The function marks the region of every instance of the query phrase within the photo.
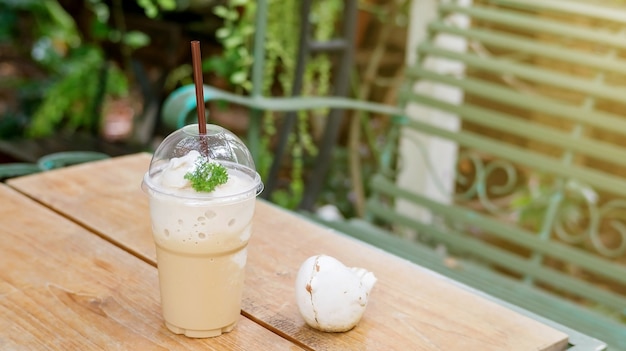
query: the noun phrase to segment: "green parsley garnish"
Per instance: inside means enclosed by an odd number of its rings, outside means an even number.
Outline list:
[[[211,162],[206,158],[202,158],[197,161],[195,170],[185,174],[184,179],[189,180],[193,189],[199,192],[211,192],[218,186],[224,184],[228,181],[228,174],[225,167],[218,163]]]

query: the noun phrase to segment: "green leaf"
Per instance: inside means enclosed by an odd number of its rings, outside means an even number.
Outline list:
[[[154,6],[149,6],[149,7],[144,8],[146,16],[149,18],[156,18],[156,17],[158,14],[158,9]]]
[[[111,30],[111,28],[105,23],[97,21],[92,21],[91,32],[94,38],[101,40],[108,38],[108,36]]]
[[[255,30],[255,27],[251,24],[246,24],[248,25],[243,25],[240,30],[242,36],[247,36],[253,34]]]
[[[219,28],[215,33],[216,37],[220,39],[223,39],[229,36],[231,32],[230,28]]]
[[[247,80],[242,83],[241,82],[241,87],[242,87],[246,90],[251,91],[253,87],[251,82]]]
[[[203,61],[202,68],[203,72],[211,72],[216,74],[221,77],[226,77],[229,73],[230,69],[227,61],[222,58],[214,56]]]
[[[123,42],[130,47],[134,49],[140,48],[146,46],[150,43],[150,37],[144,33],[139,31],[130,31],[125,34],[123,38]]]
[[[230,3],[231,6],[243,6],[247,4],[250,0],[231,0]]]
[[[242,44],[243,43],[243,39],[240,37],[233,36],[226,38],[223,43],[223,45],[226,49],[230,49]]]
[[[227,16],[223,17],[227,20],[233,21],[234,22],[238,20],[240,16],[238,11],[234,10],[228,12]]]
[[[176,1],[174,0],[158,0],[158,2],[160,6],[162,9],[171,11],[176,9]]]
[[[244,71],[237,71],[239,72],[234,72],[230,77],[230,81],[235,84],[240,84],[244,82],[247,78],[247,73]]]
[[[221,5],[214,7],[213,13],[219,17],[224,18],[228,16],[229,9],[222,5]]]

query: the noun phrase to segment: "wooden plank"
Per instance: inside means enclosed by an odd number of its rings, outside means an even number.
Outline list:
[[[351,238],[339,234],[259,200],[254,220],[254,231],[250,244],[243,304],[243,314],[314,350],[344,349],[349,350],[377,349],[394,350],[465,350],[469,349],[492,350],[564,350],[567,345],[567,335],[460,288],[429,271]],[[147,197],[139,188],[142,176],[149,166],[150,154],[140,154],[96,162],[10,180],[10,185],[123,246],[154,264],[155,254],[150,230]],[[347,265],[363,267],[374,272],[379,280],[372,293],[369,306],[360,324],[349,333],[329,334],[316,331],[306,326],[298,313],[293,292],[296,273],[301,263],[309,256],[323,253],[336,257]]]
[[[148,197],[141,189],[142,176],[147,169],[151,156],[146,153],[119,157],[99,162],[83,164],[65,168],[52,172],[40,173],[41,178],[26,177],[10,179],[7,183],[30,195],[51,208],[68,216],[79,223],[99,233],[106,233],[107,239],[147,261],[154,261],[156,256],[154,245],[149,230],[149,223],[145,221],[148,214],[143,212],[148,208]],[[99,208],[106,206],[104,212]],[[104,188],[98,184],[107,184]]]
[[[160,311],[157,272],[155,268],[120,249],[74,223],[4,185],[0,185],[0,238],[0,346],[1,350],[173,350],[177,349],[228,350],[265,350],[274,349],[293,350],[299,347],[242,316],[236,330],[218,338],[198,340],[172,334],[163,325]]]

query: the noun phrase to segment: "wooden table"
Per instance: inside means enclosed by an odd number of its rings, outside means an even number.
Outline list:
[[[427,270],[358,241],[327,229],[263,201],[258,201],[249,251],[241,318],[234,331],[213,339],[191,339],[171,333],[164,327],[160,311],[155,251],[150,228],[147,196],[139,187],[150,160],[150,154],[135,154],[13,179],[0,188],[0,349],[90,350],[95,349],[162,350],[180,349],[227,350],[564,350],[568,343],[568,335],[465,289]],[[378,280],[363,318],[357,328],[345,333],[323,333],[307,327],[298,312],[293,291],[296,273],[301,263],[310,256],[322,253],[333,256],[349,266],[363,267],[374,272]]]

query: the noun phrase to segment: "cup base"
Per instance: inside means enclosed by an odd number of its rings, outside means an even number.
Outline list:
[[[169,323],[165,322],[167,328],[172,332],[176,334],[183,334],[188,337],[193,338],[209,338],[218,336],[224,333],[230,332],[234,329],[236,322],[234,322],[226,327],[210,330],[198,330],[186,329],[175,326]]]

